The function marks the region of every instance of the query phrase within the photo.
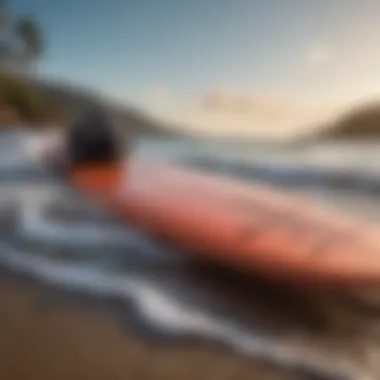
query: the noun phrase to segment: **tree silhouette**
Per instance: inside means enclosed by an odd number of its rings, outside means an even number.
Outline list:
[[[7,5],[7,1],[3,0],[0,3],[0,67],[19,72],[20,71],[24,72],[31,68],[32,64],[36,62],[40,58],[44,51],[44,42],[42,30],[38,22],[30,17],[24,16],[13,18]]]
[[[38,24],[32,19],[28,17],[22,17],[16,22],[14,27],[15,33],[21,43],[22,48],[21,49],[20,58],[21,62],[29,65],[38,59],[42,55],[44,46],[43,45],[43,41],[42,32]]]

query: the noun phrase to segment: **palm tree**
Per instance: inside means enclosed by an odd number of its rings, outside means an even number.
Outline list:
[[[33,63],[39,59],[44,50],[44,43],[43,34],[39,24],[31,18],[26,16],[22,16],[16,19],[12,19],[8,9],[6,0],[0,0],[0,66],[18,71],[25,72],[25,69],[30,69]]]
[[[20,42],[21,50],[19,56],[19,63],[28,67],[34,62],[42,55],[44,48],[44,44],[42,32],[38,24],[32,19],[28,17],[22,17],[16,21],[14,25],[14,31],[16,38]]]

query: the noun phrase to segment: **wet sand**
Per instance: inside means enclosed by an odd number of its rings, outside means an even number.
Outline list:
[[[86,302],[68,301],[67,297],[23,277],[1,272],[0,279],[0,379],[13,380],[44,380],[129,379],[182,379],[216,379],[220,380],[245,379],[300,379],[294,375],[280,373],[248,358],[240,356],[226,349],[214,347],[210,344],[194,343],[162,342],[139,338],[125,329],[125,321],[120,320],[111,308],[101,304],[89,307]]]

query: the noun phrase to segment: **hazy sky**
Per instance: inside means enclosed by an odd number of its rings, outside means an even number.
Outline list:
[[[380,95],[380,0],[64,0],[9,0],[14,11],[30,13],[38,17],[47,34],[48,50],[40,69],[44,74],[85,84],[126,103],[139,106],[162,118],[208,132],[227,133],[254,133],[261,130],[279,132],[308,125],[329,114],[330,110],[348,103]]]

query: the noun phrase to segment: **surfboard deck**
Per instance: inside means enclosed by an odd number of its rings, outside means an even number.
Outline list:
[[[189,254],[236,268],[250,274],[299,283],[351,287],[380,285],[380,229],[363,221],[324,211],[303,200],[282,195],[268,188],[201,172],[196,170],[144,161],[139,158],[115,165],[101,165],[94,167],[78,167],[70,173],[69,180],[72,185],[106,205],[111,212],[161,241],[180,248]]]

